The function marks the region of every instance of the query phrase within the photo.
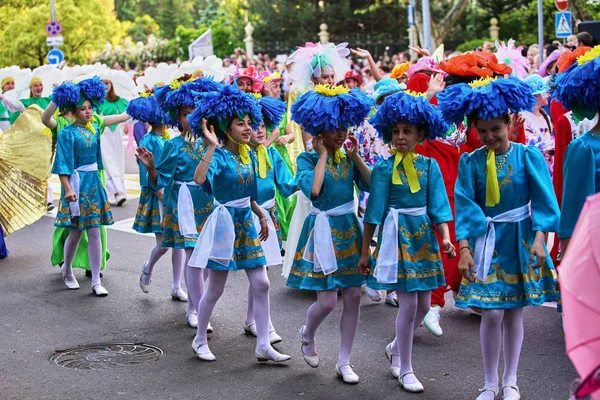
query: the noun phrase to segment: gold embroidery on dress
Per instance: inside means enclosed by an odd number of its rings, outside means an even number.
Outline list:
[[[409,185],[408,184],[408,179],[404,170],[404,169],[399,166],[398,168],[399,176],[403,184]],[[416,169],[418,179],[419,178],[420,179],[424,174],[424,170]],[[414,164],[416,159],[414,160],[413,161]]]
[[[333,228],[331,229],[332,235],[333,238],[341,240],[348,240],[350,239],[358,233],[358,229],[354,226],[353,226],[347,231],[341,231],[337,229]]]
[[[513,166],[509,164],[507,170],[506,176],[499,182],[499,188],[501,191],[504,187],[505,186],[513,182],[512,181],[511,179],[513,175]]]
[[[186,153],[189,157],[191,159],[195,161],[201,160],[202,156],[202,148],[197,149],[194,149],[192,145],[186,141],[184,141],[184,143],[181,149],[182,152]]]
[[[337,165],[334,165],[333,160],[333,156],[328,156],[326,167],[326,171],[328,171],[331,175],[334,180],[337,181],[340,179],[340,175],[343,179],[347,179],[349,175],[349,169],[351,165],[350,161],[345,159]]]
[[[92,147],[95,141],[96,135],[96,134],[90,131],[86,128],[81,127],[77,127],[85,144],[87,148]]]
[[[409,242],[410,242],[412,238],[415,238],[420,241],[423,237],[425,234],[430,233],[434,234],[433,229],[430,227],[428,222],[426,222],[421,224],[419,229],[417,232],[413,233],[409,232],[404,226],[400,226],[399,228],[400,232],[405,239]]]

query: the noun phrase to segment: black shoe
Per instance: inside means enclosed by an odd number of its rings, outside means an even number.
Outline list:
[[[91,278],[92,276],[92,274],[90,270],[86,270],[85,272],[85,276]],[[103,275],[101,271],[98,277],[103,278]]]

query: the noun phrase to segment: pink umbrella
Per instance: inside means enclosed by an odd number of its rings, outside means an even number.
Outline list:
[[[561,295],[564,315],[564,327],[567,353],[580,376],[585,380],[586,391],[588,395],[593,392],[593,386],[600,390],[600,380],[592,378],[587,380],[600,366],[600,216],[600,194],[588,198],[581,213],[566,253],[559,270]],[[596,390],[592,396],[593,400],[600,400],[600,392]],[[579,398],[579,391],[575,395]]]

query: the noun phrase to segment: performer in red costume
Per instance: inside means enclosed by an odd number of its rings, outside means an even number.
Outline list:
[[[440,63],[440,68],[448,75],[437,74],[415,73],[410,79],[407,85],[408,90],[422,93],[426,93],[430,102],[437,105],[436,95],[443,90],[446,86],[462,82],[467,83],[479,78],[506,74],[511,72],[511,68],[504,64],[499,64],[494,54],[476,52],[453,58],[446,62]],[[458,168],[460,156],[466,152],[471,152],[482,146],[475,128],[467,129],[466,120],[462,123],[452,126],[445,138],[439,138],[433,141],[426,141],[416,147],[416,152],[424,156],[434,158],[440,166],[451,208],[454,216],[454,188],[458,175]],[[425,317],[423,322],[429,331],[436,336],[441,336],[443,331],[440,325],[440,313],[445,304],[445,293],[450,289],[456,294],[460,288],[461,276],[458,270],[458,259],[449,259],[444,253],[442,255],[446,285],[432,291],[430,310]],[[454,221],[448,222],[452,243],[457,246]],[[436,231],[440,244],[442,239],[440,233]]]

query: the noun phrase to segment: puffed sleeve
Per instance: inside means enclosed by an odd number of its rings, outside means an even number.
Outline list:
[[[438,164],[435,159],[429,157],[429,166],[427,188],[427,211],[429,216],[434,224],[438,224],[450,221],[453,219],[449,201],[446,190],[443,177]]]
[[[93,122],[99,125],[101,135],[103,133],[106,125],[104,118],[100,115],[96,113],[94,113],[93,116]]]
[[[160,159],[162,154],[163,149],[165,144],[163,140],[157,136],[153,134],[149,134],[144,136],[140,142],[140,147],[144,147],[154,155],[155,159]],[[147,169],[142,163],[138,161],[139,168],[140,184],[141,188],[146,190],[150,189],[148,182],[148,174]]]
[[[223,155],[223,150],[217,147],[214,151],[213,155],[212,160],[206,174],[206,179],[202,186],[203,190],[208,194],[212,194],[213,190],[213,186],[218,176],[222,171],[225,166],[227,161],[227,157]],[[203,154],[204,155],[208,149],[204,149]]]
[[[271,156],[274,171],[275,185],[278,190],[284,198],[291,196],[297,187],[295,183],[294,178],[290,172],[284,160],[281,156],[278,151],[270,147],[268,150]]]
[[[178,163],[178,151],[175,145],[171,141],[167,141],[164,146],[157,163],[156,162],[155,168],[157,172],[157,180],[156,185],[149,181],[148,183],[151,190],[156,191],[166,187],[172,182]]]
[[[533,228],[534,231],[553,232],[558,231],[560,218],[560,212],[554,191],[550,174],[544,157],[539,149],[533,146],[526,146],[525,157],[525,165],[530,191]]]
[[[563,192],[562,202],[563,206],[560,222],[559,238],[569,238],[571,237],[578,218],[585,202],[586,197],[595,194],[595,174],[596,166],[593,152],[589,145],[580,137],[570,143],[567,148],[564,165]]]
[[[296,183],[298,187],[303,193],[306,197],[310,199],[316,198],[312,196],[312,188],[314,180],[314,172],[316,165],[315,157],[313,157],[313,153],[303,152],[296,158],[297,166]],[[319,194],[323,193],[323,187],[322,187]],[[324,181],[323,186],[326,185]]]
[[[354,181],[359,190],[365,192],[370,192],[370,187],[361,175],[359,170],[353,162],[354,174]]]
[[[380,160],[375,166],[371,175],[371,189],[364,217],[364,222],[376,225],[381,225],[383,222],[384,216],[388,206],[390,182],[391,182],[391,169],[387,160]]]
[[[52,174],[65,175],[71,175],[74,171],[75,167],[74,166],[75,155],[73,130],[68,128],[63,129],[58,136],[56,147],[56,154],[52,170]]]
[[[459,163],[458,179],[455,185],[455,194],[456,234],[457,240],[469,240],[486,235],[486,216],[481,206],[477,203],[476,199],[477,187],[475,169],[476,160],[474,159],[477,152],[472,153],[466,153],[461,156]]]

